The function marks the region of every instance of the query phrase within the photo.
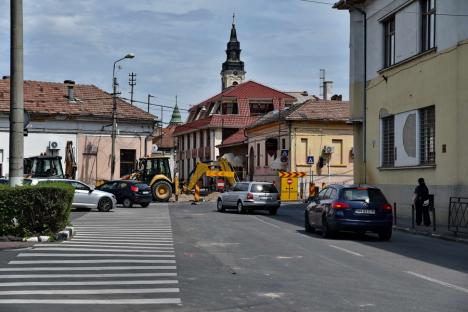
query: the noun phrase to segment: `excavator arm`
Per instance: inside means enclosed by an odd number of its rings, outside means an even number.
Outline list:
[[[185,191],[190,191],[195,188],[195,186],[199,179],[205,175],[209,176],[224,177],[226,178],[229,185],[233,186],[237,182],[235,174],[229,162],[225,159],[221,159],[217,162],[209,163],[204,163],[198,162],[192,174],[186,187]],[[219,167],[220,170],[212,170],[211,167]]]

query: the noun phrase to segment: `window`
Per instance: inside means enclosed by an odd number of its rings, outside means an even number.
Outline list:
[[[334,200],[338,199],[338,194],[336,189],[332,188],[330,194],[326,194],[330,197],[328,198]]]
[[[204,139],[205,131],[201,131],[200,134],[200,147],[204,147],[205,145]]]
[[[424,108],[419,110],[420,120],[420,164],[423,165],[431,164],[435,164],[435,106]]]
[[[257,143],[257,167],[261,166],[260,165],[260,144]]]
[[[120,152],[120,176],[123,176],[132,173],[134,169],[136,161],[136,150],[134,149],[121,149]]]
[[[268,138],[265,142],[265,166],[269,166],[268,159],[270,157],[276,158],[277,154],[278,146],[278,140],[273,138]]]
[[[229,102],[227,103],[223,103],[222,106],[222,113],[223,115],[228,114],[238,114],[238,106],[237,102]]]
[[[421,52],[423,52],[433,48],[435,45],[435,19],[436,13],[435,4],[435,0],[420,0],[421,6]]]
[[[180,162],[181,166],[180,175],[180,179],[183,180],[185,179],[185,161],[183,158]]]
[[[114,189],[117,183],[115,182],[109,182],[105,184],[98,189],[104,191],[105,191]]]
[[[283,137],[281,145],[282,147],[282,149],[286,149],[286,141]]]
[[[191,142],[190,138],[190,134],[188,134],[186,135],[187,145],[187,150],[190,150],[191,149],[191,145],[190,142]]]
[[[195,131],[193,134],[193,148],[196,149],[197,147],[197,134]]]
[[[251,192],[258,193],[278,193],[278,191],[275,186],[276,185],[270,184],[264,184],[256,183],[251,185]]]
[[[393,167],[394,165],[395,156],[394,137],[394,116],[390,116],[388,117],[382,118],[382,167]]]
[[[389,67],[395,63],[395,18],[396,17],[392,16],[383,23],[384,27],[384,57],[385,67]]]
[[[273,102],[272,100],[255,100],[250,102],[250,115],[252,116],[256,116],[263,115],[271,111],[274,109]]]
[[[209,128],[207,131],[207,146],[210,146],[211,144],[211,131]]]

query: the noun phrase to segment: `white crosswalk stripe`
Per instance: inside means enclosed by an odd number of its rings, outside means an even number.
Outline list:
[[[140,210],[134,209],[117,209],[111,213],[88,213],[73,222],[77,235],[70,241],[35,244],[30,250],[23,250],[0,269],[0,311],[5,311],[5,305],[64,305],[64,310],[66,305],[90,305],[90,311],[94,311],[92,305],[181,305],[173,237],[168,206],[163,204]]]

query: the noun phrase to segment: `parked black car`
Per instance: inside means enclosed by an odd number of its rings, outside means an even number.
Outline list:
[[[108,181],[96,189],[114,194],[116,196],[118,204],[122,204],[123,206],[128,208],[133,206],[133,204],[139,204],[143,207],[147,207],[151,203],[152,199],[151,187],[144,183],[138,181],[130,180],[115,180],[113,181]]]
[[[328,238],[339,231],[354,231],[360,233],[364,233],[367,231],[378,233],[380,240],[390,240],[392,233],[392,224],[393,220],[392,211],[392,207],[388,202],[381,190],[375,187],[367,186],[345,185],[330,185],[325,188],[314,198],[309,199],[309,203],[305,211],[305,227],[306,231],[311,232],[316,229],[321,230],[323,236]]]

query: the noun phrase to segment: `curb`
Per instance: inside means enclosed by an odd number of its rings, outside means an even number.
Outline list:
[[[71,240],[72,238],[76,233],[76,232],[72,226],[66,226],[65,229],[55,234],[55,240],[60,241],[67,240]],[[51,236],[32,236],[34,237],[23,238],[22,241],[25,242],[38,243],[43,242],[47,242],[51,241]]]
[[[456,237],[449,236],[442,234],[430,232],[415,230],[412,229],[408,227],[394,226],[393,225],[393,229],[398,231],[412,234],[417,235],[430,237],[443,240],[457,242],[461,243],[468,244],[468,239],[467,239]]]

